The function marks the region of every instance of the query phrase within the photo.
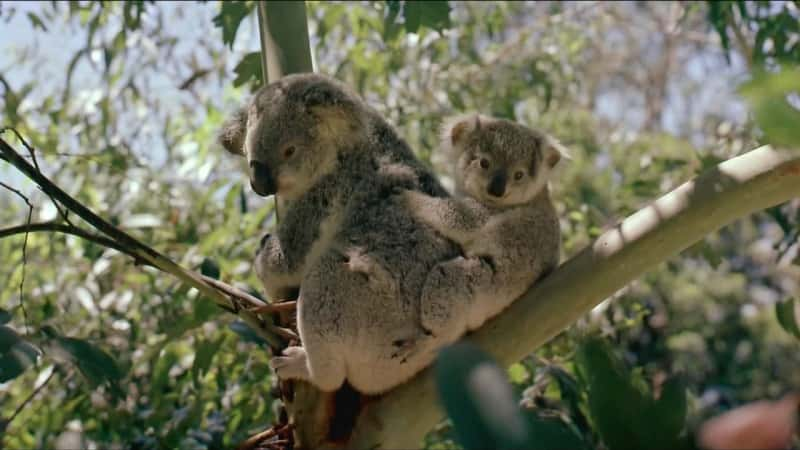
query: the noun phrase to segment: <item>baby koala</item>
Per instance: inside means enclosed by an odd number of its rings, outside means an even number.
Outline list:
[[[555,140],[544,134],[510,121],[473,114],[454,118],[446,122],[443,128],[441,151],[452,168],[455,184],[455,197],[430,197],[418,191],[404,191],[401,195],[415,218],[460,245],[463,255],[437,264],[427,278],[421,295],[420,320],[423,328],[432,334],[431,347],[453,342],[499,313],[530,288],[535,281],[558,265],[560,246],[560,231],[555,209],[550,199],[547,182],[552,170],[566,153]]]

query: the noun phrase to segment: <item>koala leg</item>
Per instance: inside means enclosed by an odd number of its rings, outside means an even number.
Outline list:
[[[303,345],[305,349],[304,353],[304,357],[310,381],[321,390],[329,392],[337,390],[344,383],[346,376],[346,368],[340,353],[319,336],[304,336]]]
[[[433,269],[426,280],[421,299],[420,316],[422,327],[429,331],[440,341],[444,344],[453,342],[460,338],[476,322],[473,318],[477,300],[477,293],[484,291],[491,284],[493,271],[488,262],[480,258],[470,258],[459,257],[440,263]]]

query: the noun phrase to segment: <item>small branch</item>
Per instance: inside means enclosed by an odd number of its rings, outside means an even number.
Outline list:
[[[115,241],[106,237],[91,233],[78,227],[73,225],[51,222],[46,222],[42,223],[30,223],[7,228],[0,229],[0,239],[19,234],[33,232],[54,232],[73,235],[109,248],[116,250],[133,258],[139,263],[146,265],[151,265],[145,261],[139,259],[137,255]]]
[[[28,232],[25,232],[22,248],[22,271],[19,289],[20,307],[23,313],[23,319],[26,332],[28,328],[28,318],[23,299],[24,291],[24,286],[27,263],[27,254]],[[18,190],[4,183],[0,182],[0,186],[1,186],[12,192],[22,199],[28,205],[28,211],[26,223],[30,224],[34,207],[28,198]]]
[[[58,371],[58,367],[53,367],[52,371],[42,384],[34,389],[32,393],[20,404],[6,422],[6,426],[15,419],[18,415],[33,399],[41,391],[42,391]]]
[[[270,303],[254,308],[253,311],[260,314],[269,313],[291,312],[296,310],[297,306],[297,301],[284,301],[282,302],[278,302]]]
[[[27,150],[36,170],[41,172],[34,149],[15,128],[5,127],[0,129],[0,134],[1,134],[7,131],[11,131]],[[60,215],[62,216],[65,222],[71,225],[68,215],[68,211],[64,210],[60,204],[49,194],[47,194]]]
[[[281,426],[274,426],[251,436],[241,443],[237,448],[237,450],[251,450],[256,448],[264,441],[271,438],[285,434],[290,431],[291,427],[289,424]],[[287,442],[279,440],[271,443],[273,444]]]

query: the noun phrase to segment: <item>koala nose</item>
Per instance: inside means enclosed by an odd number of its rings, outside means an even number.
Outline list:
[[[487,190],[489,194],[495,197],[502,197],[505,193],[507,178],[505,172],[499,172],[493,176],[490,182]]]
[[[264,196],[275,194],[277,189],[275,181],[268,166],[264,163],[257,161],[251,161],[250,164],[251,170],[250,183],[253,190],[259,195]]]

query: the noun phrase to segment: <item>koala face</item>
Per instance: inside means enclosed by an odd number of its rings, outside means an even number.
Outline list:
[[[246,108],[240,111],[224,125],[219,140],[224,147],[231,152],[246,157],[249,163],[251,185],[255,192],[264,196],[276,194],[287,200],[295,199],[307,191],[323,176],[335,170],[339,153],[352,147],[361,139],[365,139],[365,119],[360,99],[343,85],[331,78],[314,74],[300,74],[287,76],[260,89]]]
[[[558,145],[550,138],[540,133],[510,121],[479,116],[472,116],[451,124],[445,133],[457,159],[455,166],[457,182],[464,193],[483,203],[499,207],[509,207],[529,202],[538,195],[545,186],[551,170],[561,158],[561,151]]]

